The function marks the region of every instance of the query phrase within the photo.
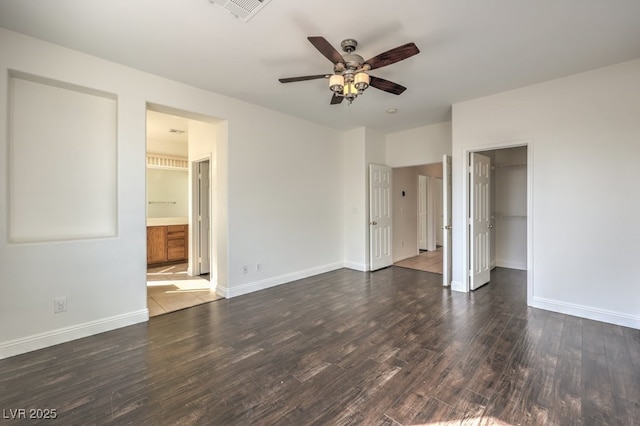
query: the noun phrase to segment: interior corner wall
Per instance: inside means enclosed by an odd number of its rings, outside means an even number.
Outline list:
[[[365,128],[358,128],[343,133],[342,137],[343,161],[343,182],[344,228],[343,232],[344,266],[348,268],[363,271],[369,270],[366,255],[367,249],[366,241],[368,237],[368,205],[366,201],[367,185],[367,167],[365,163]]]
[[[532,306],[640,329],[640,288],[637,284],[637,260],[640,256],[640,227],[636,224],[640,213],[640,200],[632,183],[640,181],[640,169],[636,166],[640,154],[638,113],[640,106],[640,59],[453,105],[453,288],[464,289],[466,265],[467,239],[465,234],[466,188],[465,158],[468,152],[490,149],[513,142],[528,141],[531,212],[528,239],[533,249],[529,256],[529,285],[528,304]]]
[[[193,220],[194,215],[193,206],[197,191],[193,184],[193,162],[208,159],[210,160],[209,168],[211,177],[209,184],[211,196],[209,200],[209,213],[210,247],[209,252],[211,261],[210,270],[210,281],[213,286],[217,286],[218,278],[218,260],[216,243],[218,227],[215,207],[218,189],[217,184],[216,156],[217,136],[217,124],[188,118],[188,158],[189,162],[188,169],[188,182],[189,210],[188,214],[189,220],[189,267],[192,272],[198,259],[193,253],[197,253],[197,248],[194,244],[198,241],[195,237],[198,230]]]
[[[364,271],[369,270],[369,176],[369,164],[386,164],[386,156],[385,135],[372,129],[364,128],[359,128],[343,132],[342,137],[343,169],[342,178],[344,209],[344,266],[353,269]]]

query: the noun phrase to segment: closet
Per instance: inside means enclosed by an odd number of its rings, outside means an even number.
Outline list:
[[[495,150],[484,153],[492,158],[491,192],[491,217],[493,226],[491,240],[491,252],[492,266],[504,267],[523,270],[527,270],[527,146]]]

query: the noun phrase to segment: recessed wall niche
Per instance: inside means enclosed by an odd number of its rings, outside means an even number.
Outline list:
[[[18,72],[11,72],[9,76],[9,106],[8,110],[9,140],[9,242],[16,243],[58,241],[116,236],[117,232],[117,100],[115,95]]]

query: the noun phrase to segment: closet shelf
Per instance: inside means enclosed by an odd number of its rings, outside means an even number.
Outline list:
[[[174,170],[188,170],[188,160],[187,158],[171,156],[159,154],[147,153],[147,168],[163,169]]]
[[[527,167],[527,164],[525,163],[519,163],[517,164],[496,164],[492,166],[492,169],[513,168],[522,168]]]
[[[526,220],[528,216],[524,215],[520,215],[502,214],[497,214],[491,217],[495,218],[493,219],[500,220],[518,219],[522,219]]]

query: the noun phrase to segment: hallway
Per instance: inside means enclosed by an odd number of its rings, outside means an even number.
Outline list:
[[[394,263],[395,266],[435,273],[442,274],[443,268],[442,247],[438,247],[435,251],[422,251],[419,255]]]

